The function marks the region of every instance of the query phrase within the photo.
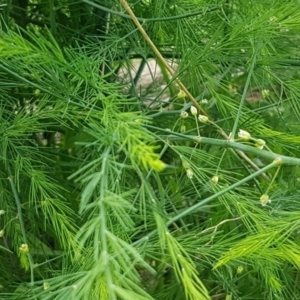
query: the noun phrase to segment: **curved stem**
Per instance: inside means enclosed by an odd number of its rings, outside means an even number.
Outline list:
[[[22,211],[21,203],[16,187],[14,183],[12,173],[9,164],[7,164],[8,177],[14,197],[17,208],[19,222],[20,222],[21,231],[24,243],[28,245],[28,242],[25,226],[23,218]],[[30,247],[28,246],[29,248],[29,250],[27,254],[30,267],[31,279],[31,285],[35,284],[34,283],[34,265],[32,257],[30,253]]]

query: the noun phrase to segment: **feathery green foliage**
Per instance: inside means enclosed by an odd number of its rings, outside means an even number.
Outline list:
[[[127,1],[135,16],[130,16],[125,1],[107,0],[50,0],[0,1],[0,166],[0,299],[125,299],[190,300],[227,299],[299,299],[300,244],[299,225],[300,107],[299,41],[300,17],[299,1],[180,0]],[[139,86],[145,69],[153,57],[157,60],[162,80],[149,87]],[[139,22],[164,59],[175,67],[172,73],[149,45],[146,35],[137,28],[132,18]],[[150,70],[151,82],[156,80],[156,70]],[[191,97],[183,91],[182,85],[191,93]]]

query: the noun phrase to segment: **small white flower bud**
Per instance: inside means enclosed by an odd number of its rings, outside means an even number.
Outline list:
[[[186,131],[186,126],[184,125],[182,125],[180,129],[181,134],[182,133],[185,133]]]
[[[208,104],[208,100],[207,99],[203,99],[199,102],[202,104]]]
[[[207,116],[203,115],[199,115],[198,120],[202,123],[207,123],[209,120]]]
[[[197,143],[201,143],[201,136],[197,136],[195,139],[196,144]]]
[[[243,140],[248,141],[251,137],[250,133],[244,130],[240,129],[238,133],[238,137]]]
[[[0,238],[3,237],[4,233],[4,230],[0,230]]]
[[[182,111],[180,115],[181,118],[187,118],[188,117],[188,113],[186,111]]]
[[[48,282],[44,282],[43,284],[44,290],[48,290],[50,288],[50,284]]]
[[[180,90],[177,96],[177,98],[181,99],[186,97],[186,95],[184,91]]]
[[[255,144],[257,148],[262,149],[263,149],[266,144],[266,142],[265,141],[261,139],[257,139]]]
[[[39,96],[41,92],[39,89],[36,89],[34,92],[35,97],[36,96]]]
[[[190,166],[188,162],[184,160],[183,162],[182,160],[182,166],[186,169],[188,169]]]
[[[219,179],[219,176],[218,175],[214,175],[211,179],[212,182],[214,183],[218,183]]]
[[[280,157],[276,157],[274,161],[276,164],[276,166],[278,166],[282,165],[283,162],[281,158]]]
[[[190,110],[192,115],[197,115],[198,111],[197,113],[197,108],[193,106],[191,106]]]
[[[0,210],[0,215],[6,214],[5,213],[5,211],[4,210]]]
[[[265,98],[266,98],[270,95],[270,91],[266,89],[262,90],[262,97]]]
[[[192,170],[191,169],[187,169],[186,172],[187,177],[190,179],[192,179],[194,174]]]
[[[22,244],[20,248],[19,247],[20,252],[24,253],[28,253],[29,249],[27,244]]]
[[[262,206],[266,206],[267,204],[271,202],[271,200],[267,194],[263,194],[260,198],[260,202]]]

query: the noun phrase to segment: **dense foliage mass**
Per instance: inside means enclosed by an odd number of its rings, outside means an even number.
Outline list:
[[[122,299],[193,300],[224,299],[300,299],[299,273],[300,269],[300,158],[300,86],[299,59],[300,2],[295,0],[246,1],[242,0],[141,0],[137,1],[97,0],[12,0],[0,2],[0,236],[0,299]],[[148,87],[139,85],[143,71],[151,59],[156,59],[161,81]],[[150,75],[155,82],[154,69]]]

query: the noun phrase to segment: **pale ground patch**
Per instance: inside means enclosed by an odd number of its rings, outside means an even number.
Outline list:
[[[154,100],[159,103],[169,101],[170,97],[169,89],[168,88],[161,69],[156,60],[154,59],[148,59],[145,65],[137,82],[134,90],[137,96],[142,98],[144,105],[149,106]],[[125,65],[120,69],[118,74],[120,83],[124,84],[126,87],[124,92],[128,92],[137,73],[142,61],[141,59],[130,60],[130,71]],[[168,60],[169,65],[175,70],[177,69],[177,63]]]

